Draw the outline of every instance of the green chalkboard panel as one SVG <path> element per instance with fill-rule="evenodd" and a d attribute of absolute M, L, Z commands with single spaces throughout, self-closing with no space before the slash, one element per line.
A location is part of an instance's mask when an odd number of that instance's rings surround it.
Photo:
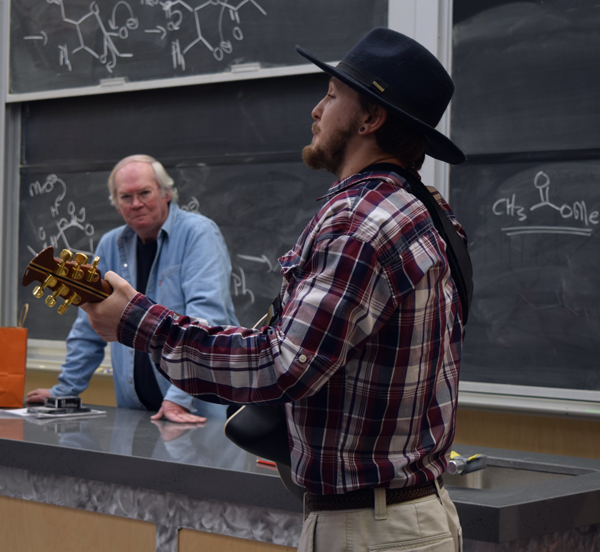
<path fill-rule="evenodd" d="M 251 327 L 265 312 L 282 285 L 277 258 L 288 251 L 319 205 L 316 201 L 336 178 L 327 173 L 308 170 L 301 160 L 301 148 L 312 140 L 310 111 L 327 91 L 327 75 L 310 75 L 99 96 L 38 101 L 23 104 L 23 142 L 21 166 L 19 249 L 19 268 L 21 272 L 33 255 L 47 245 L 91 253 L 104 232 L 123 223 L 109 201 L 106 181 L 111 168 L 121 158 L 136 153 L 148 153 L 163 162 L 180 192 L 180 206 L 212 218 L 219 225 L 228 246 L 233 266 L 231 289 L 238 319 Z M 28 321 L 30 337 L 40 339 L 65 339 L 73 320 L 75 308 L 62 317 L 31 297 L 31 288 L 19 288 L 19 303 L 30 302 L 31 309 Z"/>
<path fill-rule="evenodd" d="M 469 234 L 474 268 L 475 292 L 464 348 L 461 379 L 471 381 L 600 391 L 597 353 L 600 343 L 600 127 L 600 11 L 596 1 L 533 0 L 520 2 L 455 0 L 453 47 L 453 75 L 457 89 L 452 105 L 452 137 L 465 151 L 469 159 L 465 165 L 450 169 L 451 204 Z"/>
<path fill-rule="evenodd" d="M 119 82 L 136 82 L 162 79 L 299 65 L 307 62 L 295 53 L 294 46 L 299 44 L 311 51 L 327 52 L 327 60 L 340 59 L 360 36 L 377 26 L 387 26 L 388 0 L 342 0 L 325 2 L 315 0 L 180 0 L 11 0 L 10 66 L 10 93 L 15 94 L 95 86 L 117 78 Z"/>

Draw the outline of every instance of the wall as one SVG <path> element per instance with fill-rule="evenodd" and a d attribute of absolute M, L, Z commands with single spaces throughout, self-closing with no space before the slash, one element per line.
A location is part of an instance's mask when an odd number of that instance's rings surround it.
<path fill-rule="evenodd" d="M 550 417 L 513 413 L 503 413 L 466 409 L 459 409 L 458 413 L 455 443 L 477 446 L 588 458 L 600 459 L 600 421 L 574 419 L 565 417 Z"/>
<path fill-rule="evenodd" d="M 597 438 L 600 428 L 600 422 L 565 418 L 489 412 L 459 408 L 456 443 L 596 458 L 600 458 L 600 444 Z M 11 204 L 16 196 L 16 187 L 5 183 L 16 181 L 3 175 L 6 170 L 10 171 L 11 155 L 18 143 L 19 135 L 13 124 L 9 129 L 12 133 L 8 142 L 4 144 L 5 128 L 5 119 L 10 119 L 10 110 L 1 109 L 0 114 L 0 152 L 9 152 L 0 157 L 0 175 L 4 176 L 0 194 L 0 215 L 3 221 L 0 230 L 0 324 L 15 324 L 16 308 L 13 291 L 10 287 L 13 283 L 8 276 L 12 266 L 10 259 L 16 246 L 15 231 L 16 225 L 11 217 L 15 210 Z M 390 26 L 411 35 L 422 41 L 441 58 L 446 67 L 450 66 L 449 54 L 448 15 L 451 11 L 451 0 L 390 0 Z M 114 393 L 109 376 L 96 376 L 83 398 L 85 403 L 114 405 Z M 32 369 L 27 374 L 26 391 L 39 386 L 48 387 L 56 381 L 57 372 Z M 434 182 L 443 190 L 447 179 L 444 166 L 426 167 L 425 178 Z M 3 14 L 0 44 L 7 45 L 8 4 L 7 0 L 0 0 L 0 8 Z M 0 91 L 4 97 L 6 90 L 6 59 L 3 55 L 0 59 Z M 443 123 L 447 129 L 449 122 L 446 118 Z"/>

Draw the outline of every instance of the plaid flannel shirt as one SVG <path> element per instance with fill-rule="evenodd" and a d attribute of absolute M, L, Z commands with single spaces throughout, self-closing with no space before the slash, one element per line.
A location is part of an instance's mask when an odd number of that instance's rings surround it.
<path fill-rule="evenodd" d="M 332 185 L 324 204 L 305 229 L 292 250 L 280 259 L 283 277 L 281 321 L 275 326 L 251 330 L 238 327 L 206 327 L 198 320 L 178 315 L 137 294 L 124 311 L 118 330 L 121 343 L 147 351 L 170 381 L 191 395 L 212 394 L 237 403 L 286 403 L 294 482 L 315 494 L 343 493 L 365 487 L 403 487 L 436 479 L 446 468 L 446 454 L 453 441 L 462 335 L 459 300 L 441 239 L 424 205 L 410 193 L 410 185 L 395 173 L 370 171 L 357 174 Z M 466 242 L 466 237 L 439 193 L 437 198 Z"/>

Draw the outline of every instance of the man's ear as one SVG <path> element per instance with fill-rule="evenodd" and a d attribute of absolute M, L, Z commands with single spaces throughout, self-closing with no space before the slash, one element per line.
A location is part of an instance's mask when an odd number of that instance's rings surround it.
<path fill-rule="evenodd" d="M 359 134 L 364 135 L 372 134 L 382 126 L 387 119 L 388 113 L 382 106 L 375 105 L 367 112 L 365 112 L 359 130 Z"/>

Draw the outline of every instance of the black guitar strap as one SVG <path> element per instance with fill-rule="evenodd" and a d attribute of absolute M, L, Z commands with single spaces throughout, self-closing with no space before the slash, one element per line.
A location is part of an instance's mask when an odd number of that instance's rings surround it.
<path fill-rule="evenodd" d="M 390 165 L 391 169 L 405 179 L 411 185 L 411 191 L 426 207 L 439 234 L 446 244 L 447 254 L 452 276 L 455 283 L 462 306 L 463 316 L 463 326 L 467 324 L 469 309 L 471 304 L 473 291 L 473 272 L 470 257 L 464 242 L 454 227 L 451 221 L 432 194 L 423 184 L 420 179 L 409 171 L 395 165 Z"/>
<path fill-rule="evenodd" d="M 378 170 L 389 170 L 400 175 L 410 184 L 412 193 L 424 204 L 428 211 L 436 229 L 447 246 L 446 250 L 452 276 L 461 302 L 463 314 L 463 327 L 467 322 L 473 291 L 473 272 L 470 257 L 463 239 L 457 232 L 448 216 L 428 189 L 423 184 L 420 179 L 409 171 L 396 165 L 382 163 L 375 166 Z M 281 304 L 279 294 L 269 308 L 267 325 L 271 326 L 277 323 L 281 308 Z"/>

